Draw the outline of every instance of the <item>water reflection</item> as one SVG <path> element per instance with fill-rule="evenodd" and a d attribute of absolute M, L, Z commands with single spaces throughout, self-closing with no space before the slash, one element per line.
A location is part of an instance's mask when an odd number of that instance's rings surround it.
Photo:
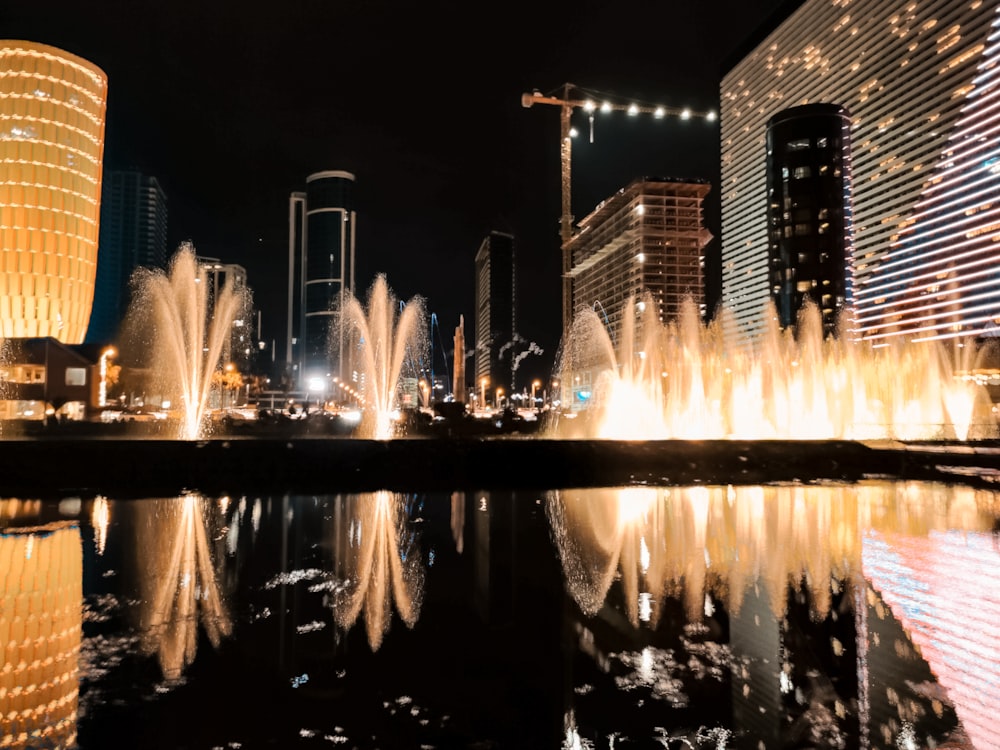
<path fill-rule="evenodd" d="M 1000 732 L 989 719 L 1000 709 L 1000 554 L 995 529 L 998 506 L 996 494 L 957 486 L 875 483 L 846 486 L 639 488 L 550 492 L 545 505 L 570 594 L 584 616 L 577 625 L 578 641 L 619 690 L 635 691 L 675 708 L 688 708 L 707 682 L 731 683 L 737 747 L 751 736 L 768 746 L 919 747 L 949 741 L 956 747 L 1000 747 Z M 710 732 L 728 733 L 732 727 L 706 725 L 660 738 L 668 746 L 698 746 Z M 665 646 L 661 618 L 676 617 L 674 602 L 683 608 L 682 632 L 672 627 Z M 616 610 L 625 613 L 629 627 L 599 636 Z M 574 711 L 566 717 L 566 746 L 581 736 Z"/>
<path fill-rule="evenodd" d="M 74 747 L 77 737 L 79 661 L 82 619 L 82 558 L 79 528 L 73 522 L 57 521 L 45 524 L 13 526 L 0 530 L 0 704 L 0 746 L 8 748 Z M 0 501 L 0 520 L 31 524 L 39 504 Z"/>
<path fill-rule="evenodd" d="M 732 487 L 640 487 L 543 493 L 476 492 L 211 498 L 0 500 L 0 665 L 0 739 L 16 748 L 38 747 L 44 731 L 64 746 L 88 748 L 274 747 L 377 747 L 610 748 L 1000 747 L 994 716 L 1000 713 L 1000 546 L 997 494 L 958 485 L 870 482 L 855 485 Z M 62 633 L 58 638 L 11 634 L 32 628 Z M 194 739 L 193 716 L 207 725 Z"/>
<path fill-rule="evenodd" d="M 199 496 L 189 495 L 183 497 L 144 500 L 131 506 L 135 515 L 135 564 L 133 569 L 137 577 L 141 604 L 136 611 L 143 653 L 157 656 L 164 676 L 168 680 L 180 679 L 184 669 L 194 661 L 197 651 L 199 622 L 211 645 L 217 647 L 223 638 L 231 633 L 232 626 L 218 586 L 209 541 L 209 526 L 213 521 L 215 504 Z"/>
<path fill-rule="evenodd" d="M 334 613 L 337 624 L 350 630 L 363 610 L 368 641 L 373 651 L 377 650 L 390 627 L 393 603 L 403 622 L 412 629 L 419 616 L 424 584 L 424 569 L 417 537 L 408 524 L 407 496 L 397 493 L 379 492 L 343 498 L 344 523 L 335 528 L 334 556 L 335 572 L 343 583 L 335 590 Z"/>
<path fill-rule="evenodd" d="M 698 620 L 708 594 L 724 601 L 730 612 L 738 613 L 747 589 L 762 582 L 771 596 L 771 609 L 777 618 L 786 611 L 786 586 L 807 587 L 817 617 L 829 614 L 831 595 L 842 586 L 850 586 L 861 567 L 862 545 L 872 533 L 925 537 L 931 532 L 952 529 L 983 532 L 992 529 L 994 495 L 965 487 L 914 484 L 841 486 L 784 486 L 592 489 L 548 493 L 547 510 L 566 577 L 568 590 L 584 612 L 591 616 L 603 605 L 612 582 L 620 579 L 630 623 L 637 625 L 641 619 L 655 628 L 659 618 L 658 603 L 666 596 L 683 596 L 689 618 Z"/>

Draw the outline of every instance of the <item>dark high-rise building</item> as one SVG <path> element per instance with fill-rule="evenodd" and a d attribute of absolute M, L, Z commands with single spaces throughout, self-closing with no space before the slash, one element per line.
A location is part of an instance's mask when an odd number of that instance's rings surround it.
<path fill-rule="evenodd" d="M 485 395 L 486 404 L 478 403 L 479 409 L 498 400 L 498 388 L 509 397 L 514 386 L 513 377 L 514 336 L 516 311 L 515 290 L 515 249 L 512 235 L 493 230 L 482 242 L 475 258 L 475 339 L 474 366 L 476 395 L 481 401 Z"/>
<path fill-rule="evenodd" d="M 850 114 L 836 104 L 816 103 L 789 108 L 774 115 L 767 123 L 767 176 L 769 227 L 769 274 L 771 293 L 782 328 L 793 327 L 805 299 L 811 300 L 821 312 L 824 334 L 835 334 L 839 315 L 851 301 L 853 233 L 850 204 Z"/>
<path fill-rule="evenodd" d="M 107 172 L 103 181 L 97 267 L 94 300 L 85 341 L 90 344 L 114 340 L 130 303 L 130 278 L 137 268 L 165 268 L 167 259 L 167 227 L 168 215 L 167 198 L 156 178 L 134 170 L 117 170 Z"/>
<path fill-rule="evenodd" d="M 286 362 L 291 375 L 300 385 L 312 378 L 343 377 L 338 368 L 345 355 L 343 342 L 333 329 L 338 301 L 344 293 L 355 293 L 355 227 L 354 174 L 344 171 L 324 171 L 311 174 L 306 181 L 306 191 L 292 193 L 289 206 L 289 276 Z"/>

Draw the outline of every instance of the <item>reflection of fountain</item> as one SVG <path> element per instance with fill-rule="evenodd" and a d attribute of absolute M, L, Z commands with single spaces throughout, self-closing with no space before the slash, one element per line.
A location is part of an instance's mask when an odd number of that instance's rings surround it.
<path fill-rule="evenodd" d="M 46 525 L 0 530 L 0 701 L 0 747 L 18 749 L 76 747 L 79 695 L 79 658 L 82 630 L 82 553 L 79 528 L 75 523 L 59 522 Z"/>
<path fill-rule="evenodd" d="M 408 627 L 413 627 L 418 619 L 423 595 L 424 571 L 416 541 L 406 526 L 407 517 L 403 506 L 404 496 L 387 492 L 353 496 L 348 500 L 356 507 L 348 515 L 352 520 L 348 539 L 337 555 L 337 567 L 347 584 L 338 591 L 334 613 L 338 624 L 345 629 L 351 628 L 363 609 L 369 643 L 373 651 L 379 648 L 391 622 L 391 605 L 394 601 L 400 616 Z"/>
<path fill-rule="evenodd" d="M 655 626 L 663 596 L 683 596 L 691 619 L 697 622 L 708 592 L 725 601 L 730 612 L 738 613 L 746 591 L 761 580 L 772 597 L 771 608 L 778 619 L 784 615 L 788 586 L 798 588 L 805 582 L 818 615 L 826 616 L 834 585 L 849 584 L 861 568 L 862 541 L 870 530 L 924 537 L 931 531 L 955 528 L 980 531 L 991 528 L 998 503 L 994 494 L 959 486 L 868 483 L 848 486 L 807 486 L 639 488 L 551 492 L 546 505 L 570 592 L 585 614 L 592 615 L 602 607 L 613 581 L 620 580 L 632 625 L 647 619 Z"/>
<path fill-rule="evenodd" d="M 136 301 L 129 313 L 129 325 L 140 327 L 152 360 L 149 364 L 165 393 L 178 400 L 182 419 L 180 437 L 192 440 L 203 432 L 213 374 L 219 366 L 239 311 L 246 301 L 246 292 L 227 283 L 211 299 L 207 273 L 199 266 L 192 244 L 183 243 L 173 258 L 167 275 L 159 269 L 142 268 L 135 274 Z"/>
<path fill-rule="evenodd" d="M 232 626 L 219 592 L 210 549 L 207 523 L 208 501 L 190 494 L 181 498 L 143 500 L 136 505 L 137 521 L 136 566 L 141 594 L 140 628 L 143 650 L 149 654 L 157 653 L 164 676 L 171 680 L 177 679 L 196 656 L 199 619 L 213 647 L 218 645 L 222 638 L 230 634 Z"/>
<path fill-rule="evenodd" d="M 358 434 L 363 437 L 385 440 L 393 435 L 393 413 L 399 406 L 401 378 L 408 363 L 423 361 L 427 342 L 423 302 L 419 297 L 411 299 L 397 314 L 397 301 L 391 292 L 384 276 L 379 274 L 368 292 L 367 311 L 354 297 L 345 297 L 340 324 L 349 342 L 349 355 L 352 359 L 351 369 L 357 378 L 355 386 L 365 400 L 365 416 Z"/>
<path fill-rule="evenodd" d="M 726 346 L 722 336 L 724 312 L 714 323 L 703 327 L 694 304 L 687 304 L 676 321 L 660 323 L 652 299 L 630 300 L 622 310 L 618 339 L 613 341 L 602 318 L 592 309 L 584 309 L 576 316 L 558 367 L 567 399 L 571 390 L 578 405 L 584 402 L 584 436 L 619 439 L 769 439 L 897 439 L 993 437 L 997 428 L 983 386 L 955 374 L 972 371 L 977 350 L 970 341 L 953 356 L 934 343 L 900 343 L 877 349 L 865 342 L 823 337 L 821 316 L 813 305 L 803 309 L 796 335 L 778 329 L 776 316 L 770 316 L 770 326 L 753 353 Z"/>

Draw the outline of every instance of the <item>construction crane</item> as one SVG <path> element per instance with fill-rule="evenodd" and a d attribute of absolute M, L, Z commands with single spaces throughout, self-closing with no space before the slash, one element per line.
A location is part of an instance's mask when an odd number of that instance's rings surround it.
<path fill-rule="evenodd" d="M 544 95 L 537 91 L 522 94 L 522 107 L 529 108 L 536 104 L 560 106 L 561 211 L 560 228 L 562 259 L 562 312 L 564 341 L 572 320 L 572 289 L 570 273 L 573 264 L 568 245 L 573 236 L 571 201 L 571 143 L 573 132 L 571 125 L 571 116 L 574 109 L 582 109 L 590 114 L 590 137 L 593 141 L 594 112 L 600 112 L 624 111 L 630 115 L 649 114 L 658 119 L 670 116 L 682 119 L 700 118 L 710 121 L 715 121 L 715 112 L 694 112 L 689 109 L 673 107 L 632 103 L 626 104 L 613 101 L 611 96 L 588 91 L 569 83 L 562 85 L 562 96 Z M 573 97 L 576 91 L 588 98 Z"/>

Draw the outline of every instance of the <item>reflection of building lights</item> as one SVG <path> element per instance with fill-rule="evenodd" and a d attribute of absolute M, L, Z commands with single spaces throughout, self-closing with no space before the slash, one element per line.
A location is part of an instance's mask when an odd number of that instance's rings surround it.
<path fill-rule="evenodd" d="M 643 622 L 649 622 L 652 611 L 652 598 L 650 592 L 641 592 L 639 596 L 639 620 Z"/>
<path fill-rule="evenodd" d="M 109 522 L 109 508 L 107 499 L 105 497 L 98 495 L 93 502 L 91 517 L 91 523 L 94 529 L 96 550 L 98 555 L 103 555 L 106 545 Z"/>
<path fill-rule="evenodd" d="M 3 669 L 0 684 L 0 747 L 76 747 L 79 676 L 79 655 L 82 631 L 82 554 L 79 529 L 75 523 L 61 522 L 38 527 L 10 529 L 0 532 L 0 556 L 4 573 L 0 578 L 0 643 L 3 649 Z"/>
<path fill-rule="evenodd" d="M 646 683 L 652 682 L 654 674 L 654 664 L 653 655 L 651 650 L 648 646 L 642 649 L 638 672 L 638 674 L 641 680 Z"/>

